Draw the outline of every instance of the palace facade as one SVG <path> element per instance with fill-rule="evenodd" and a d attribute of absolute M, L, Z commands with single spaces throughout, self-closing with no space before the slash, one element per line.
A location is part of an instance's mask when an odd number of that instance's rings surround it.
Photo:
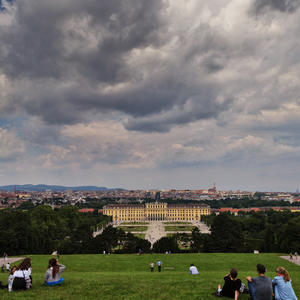
<path fill-rule="evenodd" d="M 159 202 L 150 203 L 137 205 L 115 204 L 108 205 L 103 207 L 103 214 L 111 216 L 113 221 L 132 221 L 163 220 L 177 221 L 196 220 L 201 220 L 201 215 L 210 215 L 210 206 L 203 204 L 170 204 Z"/>

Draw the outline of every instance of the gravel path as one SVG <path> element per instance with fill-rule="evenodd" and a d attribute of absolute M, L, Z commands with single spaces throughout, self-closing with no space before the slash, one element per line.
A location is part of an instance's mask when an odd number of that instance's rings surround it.
<path fill-rule="evenodd" d="M 148 228 L 146 232 L 133 232 L 132 230 L 132 233 L 145 233 L 145 239 L 150 241 L 152 246 L 156 241 L 165 236 L 167 236 L 167 233 L 164 226 L 164 222 L 173 222 L 171 221 L 146 221 L 148 224 Z M 184 222 L 180 222 L 182 225 L 185 224 L 195 227 L 197 227 L 200 229 L 201 233 L 210 233 L 210 228 L 205 224 L 199 221 L 188 221 Z M 122 223 L 126 223 L 125 221 L 116 221 L 111 223 L 112 226 L 116 227 L 120 225 Z M 94 237 L 95 236 L 103 231 L 101 230 L 99 231 L 94 233 Z M 129 222 L 128 222 L 129 225 L 131 223 Z M 187 224 L 188 223 L 193 223 L 191 224 Z M 179 233 L 181 233 L 180 230 Z"/>
<path fill-rule="evenodd" d="M 16 262 L 21 260 L 25 258 L 26 257 L 8 257 L 7 261 L 4 261 L 4 258 L 0 258 L 0 267 L 1 267 L 3 263 L 5 267 L 5 272 L 6 270 L 6 265 L 8 261 L 10 263 L 10 267 L 11 266 Z"/>
<path fill-rule="evenodd" d="M 293 259 L 290 259 L 290 256 L 279 256 L 282 258 L 291 262 L 292 263 L 296 264 L 300 266 L 300 258 L 298 259 L 296 259 L 293 255 Z"/>

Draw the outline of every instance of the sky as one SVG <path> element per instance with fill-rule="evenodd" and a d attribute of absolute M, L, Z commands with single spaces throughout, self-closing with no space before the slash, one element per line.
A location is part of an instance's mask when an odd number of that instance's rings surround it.
<path fill-rule="evenodd" d="M 207 189 L 215 186 L 220 190 L 274 191 L 296 191 L 300 186 L 300 0 L 294 0 L 137 0 L 9 0 L 0 0 L 0 185 L 13 184 L 55 184 L 72 186 L 93 185 L 111 188 L 140 189 Z"/>

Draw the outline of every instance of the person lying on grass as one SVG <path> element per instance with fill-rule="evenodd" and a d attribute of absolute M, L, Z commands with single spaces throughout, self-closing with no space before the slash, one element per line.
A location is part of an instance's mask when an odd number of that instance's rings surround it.
<path fill-rule="evenodd" d="M 241 285 L 241 280 L 237 278 L 238 273 L 236 268 L 232 268 L 229 274 L 225 275 L 224 279 L 225 283 L 222 289 L 220 283 L 218 286 L 218 292 L 213 294 L 233 298 L 236 300 L 238 300 L 239 292 Z"/>
<path fill-rule="evenodd" d="M 59 264 L 57 260 L 53 258 L 49 260 L 49 265 L 44 277 L 44 280 L 45 284 L 50 286 L 60 284 L 61 286 L 64 282 L 64 278 L 61 278 L 61 274 L 64 270 L 67 267 L 63 266 L 65 265 Z"/>

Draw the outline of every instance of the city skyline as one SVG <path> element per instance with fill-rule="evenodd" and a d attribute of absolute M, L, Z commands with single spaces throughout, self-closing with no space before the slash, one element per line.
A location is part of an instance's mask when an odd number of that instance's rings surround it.
<path fill-rule="evenodd" d="M 300 167 L 300 20 L 299 1 L 231 0 L 188 0 L 183 2 L 155 0 L 128 1 L 38 0 L 0 0 L 0 185 L 46 183 L 50 185 L 116 187 L 135 190 L 154 189 L 210 189 L 215 181 L 219 190 L 268 191 L 295 191 L 299 189 Z"/>

